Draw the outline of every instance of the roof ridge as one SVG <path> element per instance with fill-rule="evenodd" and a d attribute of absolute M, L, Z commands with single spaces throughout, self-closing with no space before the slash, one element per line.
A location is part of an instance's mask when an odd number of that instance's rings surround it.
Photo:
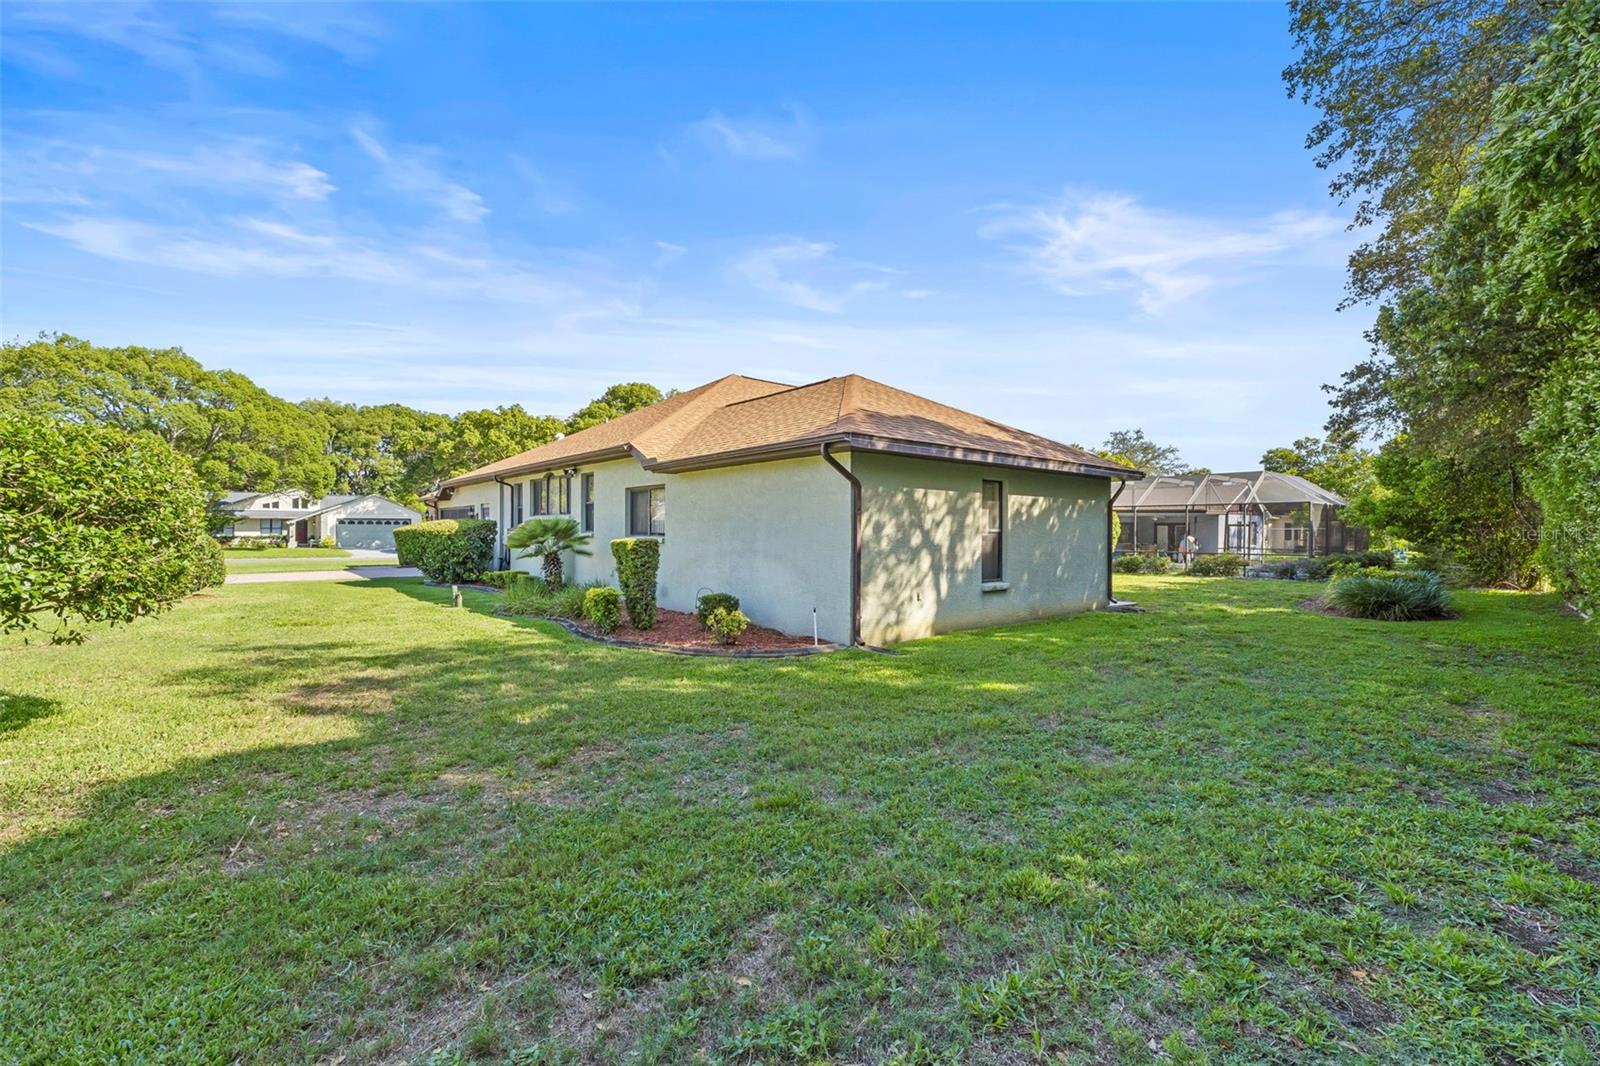
<path fill-rule="evenodd" d="M 733 401 L 723 405 L 724 409 L 765 400 L 825 384 L 836 379 L 831 377 L 797 385 L 788 385 L 777 391 L 761 395 Z M 767 379 L 752 378 L 748 380 L 760 381 L 771 384 L 785 384 Z"/>

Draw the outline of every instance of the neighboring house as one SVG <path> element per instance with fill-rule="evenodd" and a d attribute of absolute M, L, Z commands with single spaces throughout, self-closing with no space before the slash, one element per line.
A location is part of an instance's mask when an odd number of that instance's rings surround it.
<path fill-rule="evenodd" d="M 378 495 L 330 495 L 314 499 L 301 490 L 284 490 L 266 493 L 228 492 L 215 507 L 226 515 L 226 522 L 214 534 L 221 540 L 248 540 L 256 538 L 282 538 L 290 546 L 315 546 L 325 537 L 331 537 L 339 547 L 394 550 L 393 529 L 420 521 L 421 513 Z"/>
<path fill-rule="evenodd" d="M 824 640 L 887 644 L 940 632 L 1091 609 L 1109 601 L 1109 486 L 1142 475 L 1104 458 L 853 375 L 797 387 L 731 375 L 607 422 L 443 482 L 429 503 L 438 516 L 493 518 L 502 534 L 534 515 L 567 515 L 593 536 L 593 555 L 568 558 L 567 571 L 576 581 L 617 581 L 609 541 L 631 535 L 662 539 L 658 598 L 665 608 L 690 611 L 699 592 L 733 592 L 754 622 L 799 635 L 818 631 Z M 501 565 L 536 572 L 538 559 L 510 559 L 501 547 Z"/>
<path fill-rule="evenodd" d="M 1365 529 L 1345 525 L 1341 517 L 1346 500 L 1299 476 L 1269 471 L 1249 471 L 1218 474 L 1152 477 L 1122 493 L 1113 504 L 1122 524 L 1118 552 L 1153 551 L 1176 556 L 1185 535 L 1193 534 L 1202 553 L 1232 552 L 1254 558 L 1275 554 L 1318 555 L 1367 550 L 1368 540 Z"/>

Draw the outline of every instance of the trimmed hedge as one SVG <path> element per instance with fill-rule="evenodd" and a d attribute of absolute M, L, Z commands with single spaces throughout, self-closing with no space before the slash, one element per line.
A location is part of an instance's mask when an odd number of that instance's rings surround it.
<path fill-rule="evenodd" d="M 418 567 L 430 581 L 442 583 L 471 582 L 484 572 L 492 557 L 497 530 L 496 522 L 485 519 L 441 519 L 399 527 L 393 531 L 399 565 Z"/>
<path fill-rule="evenodd" d="M 193 559 L 189 587 L 191 593 L 214 587 L 223 586 L 226 575 L 226 563 L 221 546 L 214 537 L 207 533 L 201 533 L 196 539 L 196 548 Z"/>
<path fill-rule="evenodd" d="M 709 618 L 712 613 L 719 609 L 725 609 L 731 611 L 739 611 L 740 603 L 739 598 L 729 593 L 715 592 L 709 592 L 698 596 L 696 603 L 695 616 L 700 625 L 704 628 L 710 629 Z"/>
<path fill-rule="evenodd" d="M 502 590 L 506 589 L 515 581 L 518 576 L 524 576 L 521 571 L 509 570 L 493 570 L 483 572 L 477 579 L 478 583 Z"/>
<path fill-rule="evenodd" d="M 620 622 L 622 597 L 619 590 L 610 586 L 599 586 L 588 590 L 584 596 L 582 607 L 583 615 L 599 632 L 608 634 L 614 631 Z"/>
<path fill-rule="evenodd" d="M 1184 573 L 1197 577 L 1235 577 L 1242 573 L 1246 560 L 1240 555 L 1232 553 L 1222 553 L 1213 555 L 1198 555 L 1193 559 Z"/>
<path fill-rule="evenodd" d="M 611 547 L 630 624 L 643 631 L 653 627 L 657 614 L 656 587 L 660 555 L 660 542 L 652 538 L 619 538 L 611 541 Z"/>
<path fill-rule="evenodd" d="M 1112 567 L 1115 572 L 1131 574 L 1159 574 L 1169 572 L 1173 566 L 1171 559 L 1163 554 L 1142 552 L 1120 555 L 1113 560 Z"/>

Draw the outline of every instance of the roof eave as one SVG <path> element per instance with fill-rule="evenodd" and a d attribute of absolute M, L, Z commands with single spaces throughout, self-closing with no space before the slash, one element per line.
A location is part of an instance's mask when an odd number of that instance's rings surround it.
<path fill-rule="evenodd" d="M 496 470 L 485 469 L 447 479 L 440 483 L 439 489 L 452 489 L 463 485 L 520 475 L 560 469 L 589 462 L 633 457 L 636 453 L 627 444 L 613 447 L 568 455 Z"/>
<path fill-rule="evenodd" d="M 821 434 L 775 444 L 643 464 L 647 469 L 668 473 L 674 473 L 813 455 L 823 443 L 839 443 L 850 449 L 981 465 L 1002 466 L 1084 476 L 1138 480 L 1144 478 L 1142 472 L 1128 468 L 1101 466 L 976 449 L 969 449 L 856 434 Z"/>

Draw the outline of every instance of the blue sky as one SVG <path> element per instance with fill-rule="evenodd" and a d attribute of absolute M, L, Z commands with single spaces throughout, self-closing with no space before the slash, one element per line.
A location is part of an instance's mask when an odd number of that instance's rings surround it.
<path fill-rule="evenodd" d="M 618 379 L 686 388 L 731 371 L 798 383 L 854 371 L 1063 440 L 1096 445 L 1111 430 L 1137 426 L 1214 469 L 1249 467 L 1264 449 L 1319 430 L 1327 409 L 1319 386 L 1363 355 L 1367 311 L 1335 312 L 1352 237 L 1302 142 L 1313 114 L 1285 96 L 1278 74 L 1290 57 L 1285 11 L 1277 5 L 762 6 L 337 5 L 7 6 L 3 9 L 2 325 L 6 338 L 58 329 L 108 344 L 180 345 L 208 366 L 239 369 L 282 396 L 407 403 L 444 412 L 505 402 L 565 414 Z"/>

